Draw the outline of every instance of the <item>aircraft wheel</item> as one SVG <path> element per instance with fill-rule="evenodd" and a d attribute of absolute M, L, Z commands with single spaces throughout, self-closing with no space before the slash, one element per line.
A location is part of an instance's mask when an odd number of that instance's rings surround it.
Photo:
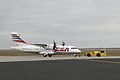
<path fill-rule="evenodd" d="M 43 54 L 43 57 L 47 57 L 47 54 Z"/>
<path fill-rule="evenodd" d="M 81 57 L 80 53 L 78 56 Z"/>
<path fill-rule="evenodd" d="M 74 57 L 77 57 L 77 54 L 74 54 Z"/>
<path fill-rule="evenodd" d="M 52 55 L 48 54 L 49 57 L 52 57 Z"/>

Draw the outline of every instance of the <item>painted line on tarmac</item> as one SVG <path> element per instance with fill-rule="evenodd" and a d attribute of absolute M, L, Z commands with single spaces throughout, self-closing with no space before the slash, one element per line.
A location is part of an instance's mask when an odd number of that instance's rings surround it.
<path fill-rule="evenodd" d="M 89 61 L 100 62 L 109 63 L 116 64 L 120 64 L 120 62 L 111 61 L 99 60 L 86 60 Z"/>

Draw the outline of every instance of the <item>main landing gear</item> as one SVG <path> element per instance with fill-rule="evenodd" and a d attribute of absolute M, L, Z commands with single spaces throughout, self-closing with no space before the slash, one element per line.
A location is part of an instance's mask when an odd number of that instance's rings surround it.
<path fill-rule="evenodd" d="M 51 57 L 53 56 L 50 54 L 43 54 L 43 57 L 48 57 L 46 56 Z"/>

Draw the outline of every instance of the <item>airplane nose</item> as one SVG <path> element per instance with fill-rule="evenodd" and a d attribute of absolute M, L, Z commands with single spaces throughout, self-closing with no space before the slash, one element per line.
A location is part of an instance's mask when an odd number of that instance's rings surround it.
<path fill-rule="evenodd" d="M 81 50 L 78 49 L 77 52 L 81 53 Z"/>
<path fill-rule="evenodd" d="M 80 52 L 81 54 L 81 51 Z"/>
<path fill-rule="evenodd" d="M 78 51 L 81 53 L 81 50 Z"/>

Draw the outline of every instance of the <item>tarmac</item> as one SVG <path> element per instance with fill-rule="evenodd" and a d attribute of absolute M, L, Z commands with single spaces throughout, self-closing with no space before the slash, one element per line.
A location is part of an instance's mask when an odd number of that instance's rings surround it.
<path fill-rule="evenodd" d="M 0 57 L 0 80 L 99 80 L 120 80 L 120 73 L 119 75 L 120 69 L 120 57 L 110 57 L 112 56 L 106 57 L 97 58 L 95 57 L 90 58 L 84 57 L 75 57 L 77 58 L 70 56 L 63 56 L 61 57 L 55 56 L 48 58 L 50 57 L 43 58 L 45 57 L 39 56 L 16 56 L 10 57 L 6 56 L 2 57 L 4 56 Z"/>
<path fill-rule="evenodd" d="M 41 55 L 39 56 L 0 56 L 0 62 L 14 62 L 27 61 L 37 61 L 50 60 L 72 60 L 76 59 L 74 60 L 79 59 L 81 60 L 82 58 L 82 60 L 87 59 L 85 60 L 96 59 L 113 59 L 120 58 L 120 56 L 113 56 L 99 57 L 88 57 L 84 56 L 78 57 L 79 56 L 75 57 L 73 55 L 67 56 L 69 55 L 65 56 L 67 55 L 63 56 L 65 55 L 59 56 L 61 55 L 57 56 L 57 55 L 50 57 L 44 57 Z"/>

